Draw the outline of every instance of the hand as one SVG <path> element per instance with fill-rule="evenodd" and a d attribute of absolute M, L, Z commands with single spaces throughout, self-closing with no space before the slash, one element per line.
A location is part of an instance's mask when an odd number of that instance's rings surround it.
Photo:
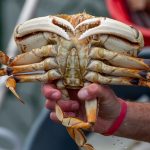
<path fill-rule="evenodd" d="M 143 11 L 150 8 L 150 1 L 148 0 L 127 0 L 128 4 L 128 5 L 131 9 L 133 11 Z"/>
<path fill-rule="evenodd" d="M 50 117 L 53 121 L 58 121 L 55 113 L 54 110 L 56 102 L 57 102 L 65 113 L 66 116 L 71 116 L 79 118 L 83 120 L 85 120 L 86 116 L 85 117 L 84 101 L 87 100 L 87 101 L 96 98 L 98 98 L 99 107 L 99 111 L 95 125 L 93 127 L 93 131 L 100 133 L 102 133 L 108 130 L 108 129 L 116 119 L 120 113 L 120 106 L 119 99 L 109 87 L 96 84 L 92 84 L 79 90 L 69 90 L 70 100 L 66 101 L 66 100 L 61 99 L 61 92 L 55 88 L 55 85 L 51 84 L 45 84 L 43 88 L 43 93 L 47 100 L 45 105 L 47 108 L 51 110 Z"/>

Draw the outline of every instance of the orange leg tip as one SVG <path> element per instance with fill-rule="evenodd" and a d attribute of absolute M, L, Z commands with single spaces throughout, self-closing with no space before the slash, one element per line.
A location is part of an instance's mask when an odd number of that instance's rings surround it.
<path fill-rule="evenodd" d="M 58 120 L 62 122 L 64 118 L 64 116 L 63 112 L 58 104 L 56 104 L 55 107 L 56 117 L 57 115 Z"/>

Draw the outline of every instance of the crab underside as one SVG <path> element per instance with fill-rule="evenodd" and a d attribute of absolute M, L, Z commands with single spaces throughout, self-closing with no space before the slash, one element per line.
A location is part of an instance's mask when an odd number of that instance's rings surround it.
<path fill-rule="evenodd" d="M 115 20 L 103 17 L 96 17 L 85 13 L 80 13 L 82 14 L 49 16 L 32 19 L 16 27 L 14 31 L 14 35 L 18 48 L 23 52 L 14 58 L 10 58 L 2 52 L 0 52 L 0 62 L 8 67 L 0 69 L 0 76 L 8 75 L 9 76 L 6 82 L 6 86 L 10 89 L 17 98 L 23 102 L 15 90 L 17 82 L 35 82 L 33 81 L 45 82 L 57 80 L 57 88 L 61 90 L 64 99 L 69 99 L 69 95 L 66 89 L 79 89 L 91 83 L 121 85 L 141 86 L 150 87 L 150 60 L 146 59 L 138 58 L 138 54 L 143 46 L 144 44 L 141 32 L 130 26 L 124 24 Z M 81 120 L 77 118 L 69 117 L 65 118 L 63 112 L 60 107 L 56 104 L 56 114 L 58 118 L 67 129 L 70 135 L 80 147 L 86 150 L 94 150 L 93 146 L 87 143 L 84 135 L 81 129 L 89 129 L 96 121 L 98 110 L 97 105 L 97 99 L 91 101 L 85 102 L 85 107 L 87 119 L 87 122 Z"/>

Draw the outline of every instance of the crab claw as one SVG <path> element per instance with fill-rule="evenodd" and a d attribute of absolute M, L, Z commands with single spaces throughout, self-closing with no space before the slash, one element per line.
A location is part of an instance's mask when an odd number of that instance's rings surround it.
<path fill-rule="evenodd" d="M 137 43 L 141 46 L 139 47 L 143 47 L 144 43 L 142 42 L 141 42 L 143 38 L 142 33 L 138 31 L 132 27 L 118 21 L 113 20 L 105 17 L 98 17 L 100 18 L 96 18 L 88 19 L 79 24 L 75 29 L 80 28 L 78 27 L 89 25 L 93 25 L 94 27 L 89 29 L 82 34 L 81 35 L 79 38 L 79 40 L 83 39 L 92 35 L 99 34 L 106 34 L 118 36 L 131 42 Z M 95 23 L 96 25 L 96 26 L 94 25 Z"/>
<path fill-rule="evenodd" d="M 16 96 L 18 100 L 24 104 L 24 102 L 17 93 L 15 89 L 16 89 L 16 81 L 13 77 L 9 77 L 6 81 L 6 87 Z"/>
<path fill-rule="evenodd" d="M 68 29 L 74 33 L 74 29 L 75 30 L 71 23 L 66 20 L 62 18 L 58 17 L 54 16 L 56 17 L 53 16 L 49 16 L 52 18 L 53 18 L 53 23 L 56 25 L 61 26 Z"/>
<path fill-rule="evenodd" d="M 68 40 L 70 40 L 70 38 L 66 31 L 61 27 L 64 27 L 71 30 L 73 33 L 74 31 L 72 30 L 74 30 L 72 26 L 69 22 L 64 19 L 57 17 L 49 16 L 45 16 L 47 17 L 41 17 L 29 20 L 18 26 L 16 28 L 14 32 L 15 38 L 23 37 L 24 36 L 35 33 L 36 32 L 50 32 L 55 33 L 63 37 Z"/>

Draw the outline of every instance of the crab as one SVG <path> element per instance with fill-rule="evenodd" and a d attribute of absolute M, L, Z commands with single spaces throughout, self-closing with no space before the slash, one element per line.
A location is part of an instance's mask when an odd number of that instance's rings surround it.
<path fill-rule="evenodd" d="M 69 95 L 67 89 L 79 89 L 91 83 L 104 84 L 140 86 L 150 87 L 150 60 L 146 59 L 138 58 L 138 54 L 143 46 L 144 44 L 143 37 L 140 31 L 139 31 L 133 27 L 112 19 L 104 17 L 96 17 L 85 13 L 82 13 L 71 15 L 62 14 L 54 16 L 49 16 L 41 17 L 29 20 L 17 26 L 14 31 L 14 38 L 18 47 L 22 53 L 13 58 L 11 58 L 1 51 L 0 54 L 0 62 L 8 67 L 0 68 L 0 76 L 8 75 L 8 79 L 6 81 L 6 85 L 18 99 L 22 102 L 22 100 L 16 91 L 16 83 L 21 82 L 34 82 L 38 81 L 41 82 L 56 81 L 57 88 L 61 91 L 64 99 L 69 99 Z M 56 106 L 56 115 L 63 125 L 67 127 L 67 130 L 76 143 L 85 150 L 95 150 L 92 145 L 88 144 L 84 135 L 82 129 L 90 129 L 96 121 L 98 110 L 98 103 L 96 98 L 95 100 L 85 102 L 85 106 L 87 121 L 80 120 L 79 118 L 68 117 L 64 117 L 64 113 L 57 103 Z"/>

